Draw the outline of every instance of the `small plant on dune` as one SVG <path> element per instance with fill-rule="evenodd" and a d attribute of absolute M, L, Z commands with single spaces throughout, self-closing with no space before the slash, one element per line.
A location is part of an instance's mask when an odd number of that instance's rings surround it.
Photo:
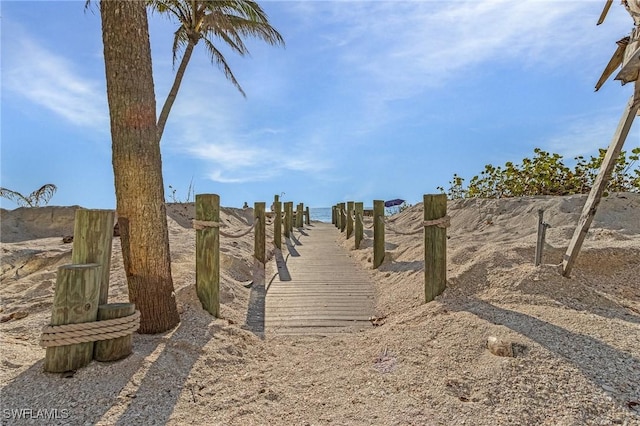
<path fill-rule="evenodd" d="M 50 200 L 58 188 L 52 184 L 46 184 L 41 187 L 30 194 L 26 196 L 18 192 L 6 188 L 0 187 L 0 197 L 2 197 L 10 200 L 22 207 L 39 207 L 42 205 L 47 205 Z"/>
<path fill-rule="evenodd" d="M 170 184 L 168 187 L 170 191 L 169 198 L 172 203 L 182 204 L 186 204 L 195 201 L 193 178 L 192 178 L 188 187 L 186 197 L 183 201 L 177 195 L 177 190 Z"/>
<path fill-rule="evenodd" d="M 576 164 L 573 169 L 565 165 L 561 155 L 549 153 L 536 147 L 533 158 L 524 158 L 521 164 L 507 163 L 503 166 L 486 165 L 482 172 L 470 179 L 469 183 L 465 188 L 464 179 L 455 173 L 447 191 L 441 186 L 436 189 L 447 194 L 450 199 L 471 198 L 495 198 L 542 195 L 567 195 L 588 193 L 592 188 L 607 150 L 600 148 L 598 157 L 591 156 L 588 160 L 581 156 L 575 157 Z M 606 188 L 606 192 L 640 192 L 640 168 L 637 164 L 640 157 L 640 147 L 631 150 L 629 157 L 623 150 L 618 158 Z"/>

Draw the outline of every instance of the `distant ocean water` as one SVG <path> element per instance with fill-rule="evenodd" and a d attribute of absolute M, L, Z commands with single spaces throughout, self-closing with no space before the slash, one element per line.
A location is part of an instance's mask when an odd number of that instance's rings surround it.
<path fill-rule="evenodd" d="M 322 222 L 331 223 L 332 213 L 332 207 L 326 208 L 310 208 L 310 218 L 313 222 L 313 220 Z"/>

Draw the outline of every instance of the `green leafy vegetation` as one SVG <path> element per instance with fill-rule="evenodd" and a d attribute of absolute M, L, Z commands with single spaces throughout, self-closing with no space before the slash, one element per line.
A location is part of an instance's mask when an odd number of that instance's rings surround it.
<path fill-rule="evenodd" d="M 591 156 L 588 160 L 582 156 L 574 157 L 575 164 L 573 168 L 566 166 L 561 155 L 552 154 L 536 147 L 532 158 L 524 158 L 520 164 L 508 162 L 503 166 L 486 165 L 483 171 L 470 179 L 465 187 L 465 179 L 455 173 L 449 184 L 448 190 L 442 187 L 437 188 L 451 199 L 470 198 L 497 198 L 542 195 L 567 195 L 588 193 L 592 188 L 607 150 L 600 148 L 598 157 Z M 640 156 L 640 146 L 631 150 L 628 156 L 626 151 L 622 151 L 615 165 L 605 191 L 610 192 L 633 192 L 640 193 L 640 167 L 638 163 Z"/>
<path fill-rule="evenodd" d="M 41 187 L 30 194 L 26 196 L 16 191 L 0 187 L 0 197 L 2 197 L 10 200 L 22 207 L 37 207 L 47 204 L 53 196 L 57 189 L 56 185 L 50 184 L 46 184 Z"/>

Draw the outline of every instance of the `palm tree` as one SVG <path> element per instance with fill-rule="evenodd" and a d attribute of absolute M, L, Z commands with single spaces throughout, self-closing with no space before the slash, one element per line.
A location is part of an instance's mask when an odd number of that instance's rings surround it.
<path fill-rule="evenodd" d="M 140 333 L 159 333 L 175 327 L 179 321 L 172 278 L 160 147 L 157 139 L 156 116 L 156 102 L 154 90 L 146 5 L 146 0 L 101 0 L 100 5 L 108 101 L 110 117 L 116 199 L 123 259 L 130 299 L 141 312 Z"/>
<path fill-rule="evenodd" d="M 6 188 L 0 187 L 0 197 L 6 198 L 13 201 L 21 207 L 38 207 L 42 204 L 46 205 L 55 193 L 58 188 L 53 184 L 46 184 L 41 187 L 30 194 L 25 196 L 21 193 Z"/>
<path fill-rule="evenodd" d="M 174 35 L 173 50 L 173 58 L 174 66 L 182 52 L 174 81 L 157 121 L 158 143 L 162 136 L 168 116 L 176 97 L 195 46 L 202 40 L 213 63 L 218 65 L 227 77 L 244 97 L 246 95 L 233 73 L 223 55 L 213 42 L 217 40 L 223 41 L 235 52 L 244 57 L 249 52 L 242 38 L 249 36 L 259 38 L 272 45 L 285 45 L 282 36 L 270 25 L 267 15 L 255 1 L 247 0 L 218 0 L 206 1 L 184 0 L 150 0 L 149 4 L 152 8 L 177 20 L 180 25 Z"/>

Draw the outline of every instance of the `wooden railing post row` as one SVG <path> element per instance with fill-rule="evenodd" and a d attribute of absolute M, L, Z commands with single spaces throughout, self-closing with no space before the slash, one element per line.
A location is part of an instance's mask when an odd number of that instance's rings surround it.
<path fill-rule="evenodd" d="M 376 269 L 382 264 L 385 254 L 385 236 L 384 213 L 384 201 L 380 200 L 374 200 L 373 218 L 374 222 L 374 245 L 373 249 L 374 253 L 373 260 L 373 268 Z"/>
<path fill-rule="evenodd" d="M 346 226 L 346 221 L 347 221 L 345 209 L 346 209 L 346 202 L 345 204 L 344 202 L 339 204 L 340 214 L 340 228 L 341 232 L 345 232 Z"/>
<path fill-rule="evenodd" d="M 310 208 L 307 206 L 306 205 L 305 212 L 305 220 L 306 225 L 310 225 Z"/>
<path fill-rule="evenodd" d="M 425 301 L 429 302 L 444 291 L 446 287 L 446 227 L 434 226 L 426 226 L 424 233 L 425 280 Z M 424 221 L 430 221 L 446 217 L 447 203 L 447 198 L 445 194 L 436 194 L 423 196 Z"/>
<path fill-rule="evenodd" d="M 282 222 L 281 203 L 277 194 L 274 201 L 274 245 L 279 249 L 281 249 L 282 233 Z"/>
<path fill-rule="evenodd" d="M 353 201 L 349 201 L 348 203 L 347 201 L 347 217 L 346 230 L 347 234 L 346 235 L 346 239 L 348 239 L 353 235 L 354 227 L 354 220 L 353 216 L 354 208 L 354 203 Z"/>
<path fill-rule="evenodd" d="M 212 315 L 216 317 L 220 316 L 219 293 L 220 269 L 220 239 L 219 228 L 215 226 L 201 228 L 196 230 L 196 289 L 197 295 L 204 309 Z M 219 223 L 220 219 L 220 197 L 216 194 L 198 194 L 195 199 L 196 217 L 196 221 L 206 221 L 215 223 Z"/>
<path fill-rule="evenodd" d="M 266 261 L 265 249 L 266 243 L 266 225 L 265 214 L 266 202 L 254 202 L 254 222 L 256 222 L 254 230 L 254 255 L 257 260 L 264 264 Z"/>
<path fill-rule="evenodd" d="M 101 281 L 101 270 L 102 266 L 96 263 L 74 264 L 60 266 L 57 271 L 56 283 L 50 325 L 54 326 L 97 321 Z M 62 372 L 76 370 L 89 364 L 94 357 L 94 342 L 83 343 L 60 346 L 47 347 L 44 362 L 44 372 Z"/>
<path fill-rule="evenodd" d="M 360 244 L 363 238 L 364 231 L 363 224 L 363 202 L 355 202 L 354 209 L 355 207 L 355 249 L 360 249 Z"/>
<path fill-rule="evenodd" d="M 286 238 L 290 238 L 290 235 L 292 227 L 292 219 L 293 221 L 292 212 L 292 202 L 285 202 L 284 205 L 285 218 L 284 223 L 284 234 Z"/>

